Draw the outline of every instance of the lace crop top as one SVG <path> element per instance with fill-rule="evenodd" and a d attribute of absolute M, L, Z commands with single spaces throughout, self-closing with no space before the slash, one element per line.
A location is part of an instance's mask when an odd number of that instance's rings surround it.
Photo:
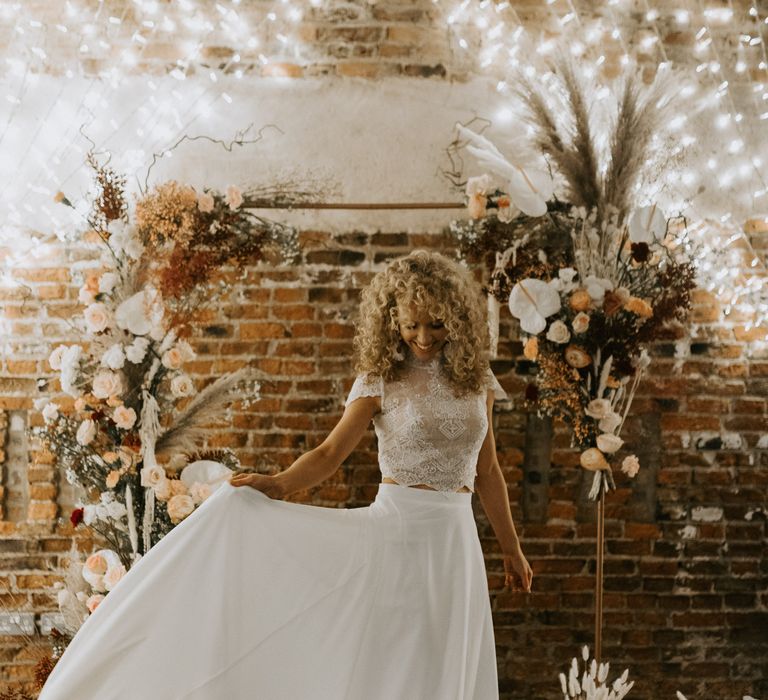
<path fill-rule="evenodd" d="M 386 382 L 380 377 L 357 376 L 344 406 L 361 397 L 381 396 L 381 412 L 374 415 L 373 422 L 378 442 L 379 464 L 382 475 L 406 486 L 425 484 L 440 491 L 455 491 L 466 485 L 473 492 L 477 459 L 488 428 L 486 401 L 487 390 L 457 398 L 440 368 L 440 358 L 422 362 L 410 355 L 404 372 L 396 381 Z M 506 394 L 489 368 L 485 385 L 499 399 L 506 398 Z"/>

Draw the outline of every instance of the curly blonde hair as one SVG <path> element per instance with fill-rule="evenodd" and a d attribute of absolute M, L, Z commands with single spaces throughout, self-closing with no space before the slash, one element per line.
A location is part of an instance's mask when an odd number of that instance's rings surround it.
<path fill-rule="evenodd" d="M 489 363 L 489 341 L 485 306 L 481 289 L 468 270 L 441 254 L 416 249 L 408 255 L 392 261 L 385 270 L 376 275 L 362 293 L 354 344 L 356 356 L 355 368 L 358 373 L 382 377 L 386 382 L 398 378 L 403 369 L 407 348 L 399 333 L 398 305 L 416 308 L 443 322 L 448 332 L 442 355 L 442 365 L 451 384 L 459 395 L 481 390 Z"/>

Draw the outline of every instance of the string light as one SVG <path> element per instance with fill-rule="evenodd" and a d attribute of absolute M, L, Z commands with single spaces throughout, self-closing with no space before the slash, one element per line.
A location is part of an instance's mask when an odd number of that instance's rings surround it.
<path fill-rule="evenodd" d="M 118 7 L 67 0 L 60 15 L 48 26 L 33 5 L 19 2 L 0 3 L 0 21 L 13 27 L 2 66 L 5 71 L 0 90 L 0 176 L 0 205 L 16 223 L 34 220 L 45 229 L 39 213 L 50 211 L 53 226 L 67 220 L 61 209 L 39 201 L 78 179 L 87 146 L 80 129 L 100 146 L 118 141 L 122 134 L 134 133 L 140 138 L 134 154 L 161 151 L 199 120 L 212 120 L 235 108 L 237 93 L 228 89 L 224 76 L 240 81 L 255 61 L 257 68 L 278 61 L 301 63 L 306 49 L 300 36 L 304 15 L 324 5 L 323 0 L 271 2 L 259 16 L 243 12 L 247 4 L 235 0 L 201 3 L 191 0 L 163 3 L 153 0 L 132 0 Z M 544 10 L 552 21 L 550 27 L 529 32 L 511 2 L 432 0 L 463 62 L 474 57 L 483 74 L 491 79 L 500 103 L 488 106 L 498 126 L 517 122 L 510 100 L 511 71 L 521 71 L 533 80 L 545 79 L 545 61 L 558 50 L 558 33 L 566 38 L 570 51 L 584 63 L 586 74 L 608 83 L 640 50 L 646 63 L 669 63 L 659 26 L 671 20 L 681 29 L 694 34 L 695 67 L 673 64 L 681 79 L 678 92 L 683 104 L 667 123 L 679 140 L 674 150 L 699 149 L 699 161 L 687 161 L 685 170 L 669 174 L 688 188 L 687 200 L 691 215 L 712 216 L 719 206 L 726 221 L 767 211 L 768 199 L 763 165 L 768 159 L 768 140 L 758 136 L 768 117 L 768 89 L 760 82 L 743 92 L 744 82 L 768 66 L 764 36 L 767 21 L 753 0 L 749 8 L 734 8 L 731 0 L 712 8 L 690 0 L 675 9 L 638 1 L 646 32 L 631 36 L 630 3 L 609 0 L 598 12 L 583 16 L 572 0 L 547 0 Z M 721 55 L 714 27 L 744 27 L 733 53 Z M 165 75 L 148 75 L 143 67 L 157 55 L 176 49 Z M 120 99 L 122 86 L 130 79 L 145 87 L 124 109 Z M 32 104 L 40 105 L 44 118 L 23 129 L 18 117 Z M 42 76 L 51 69 L 60 72 L 61 89 L 44 96 Z M 223 60 L 205 54 L 211 36 L 217 36 L 214 45 L 239 48 Z M 51 39 L 72 44 L 71 63 L 61 65 Z M 713 194 L 712 177 L 729 190 Z M 717 141 L 706 137 L 713 124 L 717 130 Z M 709 185 L 702 196 L 696 194 L 703 183 Z M 601 88 L 595 98 L 600 101 L 608 88 Z M 748 95 L 736 106 L 735 95 Z"/>

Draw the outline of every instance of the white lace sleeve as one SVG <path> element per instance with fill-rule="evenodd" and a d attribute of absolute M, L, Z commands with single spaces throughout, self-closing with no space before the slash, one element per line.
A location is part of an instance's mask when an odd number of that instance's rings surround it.
<path fill-rule="evenodd" d="M 364 397 L 374 397 L 376 396 L 383 397 L 383 381 L 381 377 L 370 377 L 367 375 L 358 375 L 355 380 L 344 405 L 347 406 L 355 400 Z"/>
<path fill-rule="evenodd" d="M 509 397 L 498 381 L 489 366 L 486 374 L 485 381 L 486 388 L 493 390 L 494 398 L 497 400 L 503 400 Z"/>

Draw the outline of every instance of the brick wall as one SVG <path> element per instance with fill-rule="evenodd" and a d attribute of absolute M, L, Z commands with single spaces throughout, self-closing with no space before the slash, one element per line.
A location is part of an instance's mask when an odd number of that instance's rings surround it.
<path fill-rule="evenodd" d="M 644 470 L 634 483 L 619 476 L 618 490 L 608 496 L 604 655 L 620 670 L 627 666 L 638 683 L 631 696 L 639 699 L 673 697 L 678 687 L 692 697 L 736 697 L 765 694 L 768 616 L 765 487 L 768 475 L 767 413 L 768 357 L 751 355 L 738 326 L 719 322 L 716 298 L 700 291 L 694 312 L 696 327 L 689 344 L 672 339 L 656 344 L 652 368 L 637 398 L 626 436 L 643 454 Z M 294 269 L 255 266 L 232 300 L 202 327 L 194 342 L 199 355 L 191 369 L 200 384 L 253 358 L 267 375 L 258 403 L 232 411 L 231 429 L 218 429 L 209 444 L 234 448 L 245 464 L 284 468 L 303 450 L 317 444 L 338 419 L 351 379 L 349 361 L 354 319 L 359 290 L 387 260 L 418 246 L 450 251 L 451 242 L 439 234 L 363 233 L 335 234 L 305 231 L 303 264 Z M 594 572 L 594 511 L 580 497 L 584 478 L 563 426 L 554 426 L 552 462 L 538 469 L 547 486 L 543 491 L 523 460 L 525 442 L 540 442 L 542 426 L 532 422 L 521 409 L 521 395 L 531 368 L 523 358 L 508 315 L 502 317 L 500 356 L 493 367 L 512 399 L 498 407 L 497 424 L 499 456 L 508 484 L 514 515 L 537 578 L 531 596 L 503 591 L 497 545 L 479 508 L 478 522 L 489 574 L 503 699 L 555 697 L 556 675 L 582 643 L 591 643 Z M 43 590 L 59 577 L 55 572 L 69 548 L 72 532 L 67 520 L 72 497 L 44 455 L 34 454 L 26 485 L 4 476 L 5 519 L 0 522 L 3 600 L 36 619 L 56 606 Z M 28 285 L 25 298 L 5 293 L 4 316 L 13 320 L 12 352 L 0 368 L 0 408 L 5 416 L 28 415 L 31 425 L 41 420 L 30 408 L 36 378 L 50 375 L 43 346 L 71 339 L 64 318 L 75 309 L 77 286 L 70 268 L 53 254 L 46 267 L 16 272 Z M 379 479 L 372 431 L 332 479 L 293 500 L 334 507 L 366 506 L 373 499 Z M 0 679 L 29 679 L 33 665 L 20 637 L 5 636 L 0 645 Z M 536 489 L 540 507 L 523 509 Z M 88 257 L 86 252 L 69 251 L 76 258 Z"/>
<path fill-rule="evenodd" d="M 690 698 L 765 697 L 768 660 L 768 569 L 765 562 L 768 471 L 768 363 L 762 330 L 745 330 L 745 320 L 734 314 L 723 320 L 720 300 L 703 290 L 698 293 L 691 338 L 658 342 L 649 374 L 638 395 L 626 436 L 634 435 L 645 466 L 635 482 L 622 481 L 608 500 L 604 654 L 618 672 L 628 665 L 637 683 L 630 696 L 638 700 L 672 698 L 679 687 Z M 89 80 L 118 62 L 125 75 L 163 77 L 176 68 L 203 82 L 213 69 L 258 84 L 261 77 L 376 79 L 396 76 L 454 84 L 479 74 L 503 79 L 506 68 L 480 66 L 485 33 L 480 27 L 446 30 L 446 3 L 412 0 L 307 3 L 304 18 L 294 25 L 284 19 L 284 2 L 231 2 L 248 31 L 227 31 L 214 0 L 199 0 L 194 4 L 212 25 L 191 55 L 188 42 L 201 36 L 180 22 L 173 32 L 160 28 L 159 18 L 171 4 L 161 1 L 154 19 L 128 0 L 105 1 L 103 10 L 121 21 L 110 26 L 106 48 L 89 39 L 89 52 L 79 51 L 86 21 L 53 13 L 51 2 L 23 2 L 24 15 L 41 22 L 41 29 L 25 25 L 23 36 L 2 15 L 0 41 L 7 55 L 29 55 L 31 72 L 60 77 L 68 67 Z M 192 370 L 199 385 L 253 358 L 269 377 L 258 403 L 232 411 L 231 430 L 218 430 L 210 445 L 235 448 L 244 463 L 284 469 L 301 450 L 315 446 L 335 423 L 349 385 L 352 326 L 359 290 L 386 260 L 420 246 L 449 251 L 451 243 L 438 234 L 397 232 L 360 233 L 304 230 L 305 259 L 298 269 L 254 267 L 232 302 L 213 314 L 194 341 L 199 356 Z M 496 545 L 479 510 L 478 523 L 486 554 L 496 631 L 502 698 L 517 700 L 557 696 L 557 674 L 583 642 L 591 642 L 594 557 L 594 512 L 582 499 L 583 476 L 562 426 L 553 426 L 551 461 L 548 425 L 524 414 L 520 398 L 530 372 L 506 315 L 495 371 L 513 399 L 497 409 L 497 441 L 517 524 L 536 573 L 533 595 L 504 593 Z M 45 626 L 55 603 L 44 589 L 54 582 L 73 538 L 67 515 L 75 496 L 45 454 L 27 451 L 24 429 L 41 421 L 31 407 L 37 380 L 51 375 L 45 359 L 55 343 L 73 341 L 65 320 L 78 310 L 75 266 L 93 257 L 89 250 L 58 249 L 11 273 L 20 286 L 0 286 L 3 328 L 0 374 L 0 602 L 19 616 L 0 618 L 0 684 L 31 680 L 34 660 L 21 632 Z M 574 3 L 521 0 L 505 9 L 505 19 L 522 22 L 535 37 L 580 36 L 598 24 L 620 27 L 623 39 L 587 44 L 587 53 L 605 52 L 604 74 L 615 74 L 623 49 L 651 67 L 665 57 L 690 70 L 711 55 L 695 53 L 696 30 L 702 23 L 701 3 L 659 4 L 659 42 L 644 42 L 653 32 L 645 17 L 652 3 Z M 728 77 L 735 108 L 750 117 L 760 96 L 752 88 L 768 77 L 760 65 L 760 46 L 739 48 L 735 35 L 761 31 L 746 15 L 751 1 L 731 2 L 739 22 L 708 24 Z M 294 499 L 332 507 L 365 506 L 373 499 L 379 478 L 372 432 L 330 481 Z M 765 263 L 768 236 L 764 225 L 748 227 L 754 247 Z M 48 58 L 38 60 L 24 48 L 36 31 Z M 556 20 L 575 8 L 579 20 L 563 26 Z M 443 152 L 445 135 L 434 136 L 432 153 Z M 674 17 L 679 8 L 691 12 L 684 27 Z M 739 55 L 747 68 L 737 75 L 732 68 Z M 72 24 L 67 34 L 54 29 L 59 21 Z M 460 33 L 468 41 L 469 51 L 456 43 Z M 274 24 L 266 16 L 271 9 L 281 15 Z M 121 60 L 126 49 L 136 62 Z"/>

